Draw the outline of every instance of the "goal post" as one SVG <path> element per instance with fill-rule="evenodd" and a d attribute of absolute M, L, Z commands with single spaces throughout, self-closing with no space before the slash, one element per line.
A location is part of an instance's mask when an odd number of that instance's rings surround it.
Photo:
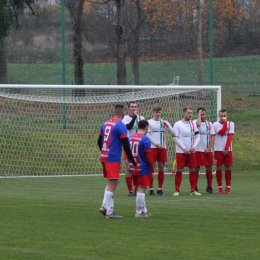
<path fill-rule="evenodd" d="M 186 106 L 192 107 L 194 115 L 199 106 L 205 107 L 207 112 L 207 120 L 216 121 L 218 112 L 221 108 L 221 86 L 181 86 L 177 85 L 159 86 L 131 86 L 97 85 L 21 85 L 1 84 L 0 89 L 0 159 L 1 163 L 0 172 L 0 177 L 29 176 L 73 176 L 97 174 L 102 174 L 102 168 L 99 159 L 99 152 L 97 141 L 101 124 L 112 116 L 113 106 L 120 103 L 124 105 L 127 113 L 127 106 L 130 101 L 137 101 L 139 114 L 143 115 L 148 121 L 152 116 L 153 106 L 162 106 L 162 118 L 173 124 L 182 118 L 182 109 Z M 175 145 L 169 133 L 167 139 L 168 160 L 165 171 L 170 173 L 175 156 Z M 122 174 L 124 171 L 124 164 L 122 164 Z"/>

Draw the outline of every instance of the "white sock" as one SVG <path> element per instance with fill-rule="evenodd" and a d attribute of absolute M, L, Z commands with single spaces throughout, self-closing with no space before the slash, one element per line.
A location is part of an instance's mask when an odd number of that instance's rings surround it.
<path fill-rule="evenodd" d="M 143 211 L 145 213 L 149 212 L 148 211 L 146 207 L 146 204 L 144 200 L 144 204 L 142 212 Z M 145 198 L 144 197 L 144 199 L 145 199 Z"/>
<path fill-rule="evenodd" d="M 106 186 L 104 193 L 102 206 L 105 208 L 106 208 L 106 204 L 105 195 L 106 190 L 108 186 Z"/>
<path fill-rule="evenodd" d="M 105 196 L 104 196 L 105 198 L 107 213 L 105 214 L 109 215 L 113 213 L 114 207 L 114 198 L 113 200 L 114 193 L 106 190 L 105 192 Z"/>
<path fill-rule="evenodd" d="M 136 212 L 137 214 L 141 214 L 143 210 L 143 208 L 145 204 L 145 194 L 143 193 L 137 192 L 136 201 Z"/>

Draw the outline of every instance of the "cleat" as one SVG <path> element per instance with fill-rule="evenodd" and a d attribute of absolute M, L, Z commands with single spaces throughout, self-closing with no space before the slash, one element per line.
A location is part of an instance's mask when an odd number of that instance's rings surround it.
<path fill-rule="evenodd" d="M 143 212 L 141 214 L 135 213 L 135 217 L 148 217 L 151 216 Z"/>
<path fill-rule="evenodd" d="M 222 187 L 219 187 L 218 189 L 218 193 L 221 194 L 223 194 L 223 190 Z"/>
<path fill-rule="evenodd" d="M 150 190 L 150 194 L 148 195 L 152 196 L 156 195 L 154 194 L 154 190 Z"/>
<path fill-rule="evenodd" d="M 157 194 L 161 195 L 159 196 L 164 196 L 164 194 L 162 190 L 157 190 Z"/>
<path fill-rule="evenodd" d="M 148 212 L 143 212 L 147 217 L 148 215 L 148 217 L 152 215 L 151 213 L 147 211 Z"/>
<path fill-rule="evenodd" d="M 108 218 L 122 219 L 123 217 L 124 216 L 117 215 L 117 214 L 113 212 L 112 214 L 108 215 L 106 213 L 105 217 Z"/>
<path fill-rule="evenodd" d="M 175 191 L 173 194 L 173 196 L 179 196 L 180 194 L 180 192 L 179 191 Z"/>
<path fill-rule="evenodd" d="M 197 188 L 196 186 L 195 191 L 198 192 L 198 187 Z"/>
<path fill-rule="evenodd" d="M 213 194 L 213 189 L 211 187 L 207 186 L 206 190 L 209 194 Z"/>
<path fill-rule="evenodd" d="M 190 195 L 197 196 L 201 196 L 201 193 L 200 193 L 195 190 L 193 191 L 192 191 Z"/>
<path fill-rule="evenodd" d="M 137 196 L 137 192 L 134 192 L 134 196 Z"/>
<path fill-rule="evenodd" d="M 133 191 L 129 191 L 128 197 L 129 196 L 134 196 L 134 192 Z"/>
<path fill-rule="evenodd" d="M 228 193 L 228 195 L 231 194 L 230 188 L 226 187 L 225 191 L 227 195 Z"/>
<path fill-rule="evenodd" d="M 171 175 L 172 173 L 172 175 L 176 175 L 176 171 L 172 171 Z"/>
<path fill-rule="evenodd" d="M 102 215 L 105 216 L 106 216 L 106 208 L 103 206 L 101 206 L 100 210 L 99 210 Z"/>

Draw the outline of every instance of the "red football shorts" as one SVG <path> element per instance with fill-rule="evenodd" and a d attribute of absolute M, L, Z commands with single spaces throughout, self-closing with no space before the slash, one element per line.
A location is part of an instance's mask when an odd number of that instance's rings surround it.
<path fill-rule="evenodd" d="M 117 162 L 102 162 L 103 170 L 103 174 L 104 178 L 111 179 L 119 179 L 120 171 L 121 167 L 121 163 Z"/>
<path fill-rule="evenodd" d="M 215 151 L 214 154 L 215 165 L 220 166 L 222 165 L 231 166 L 233 165 L 233 160 L 232 151 L 229 151 L 227 155 L 225 157 L 222 152 L 223 151 Z"/>
<path fill-rule="evenodd" d="M 167 150 L 163 148 L 164 149 L 152 148 L 151 151 L 151 155 L 153 162 L 157 162 L 156 161 L 164 163 L 167 162 Z"/>
<path fill-rule="evenodd" d="M 177 165 L 177 169 L 182 169 L 186 167 L 191 168 L 195 168 L 197 166 L 196 159 L 196 153 L 187 154 L 181 153 L 176 153 L 176 159 Z"/>
<path fill-rule="evenodd" d="M 197 152 L 195 153 L 196 155 L 196 160 L 197 166 L 212 166 L 213 164 L 213 153 L 211 152 L 207 154 L 206 154 L 203 152 Z"/>
<path fill-rule="evenodd" d="M 147 174 L 145 175 L 138 175 L 138 186 L 143 187 L 148 187 L 150 186 L 151 174 Z"/>

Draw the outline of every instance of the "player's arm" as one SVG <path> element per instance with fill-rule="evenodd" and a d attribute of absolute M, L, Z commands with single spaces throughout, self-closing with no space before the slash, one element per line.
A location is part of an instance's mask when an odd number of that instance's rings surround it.
<path fill-rule="evenodd" d="M 224 151 L 225 150 L 228 152 L 230 146 L 234 135 L 234 127 L 235 129 L 234 124 L 233 122 L 230 122 L 230 127 L 227 140 L 226 143 Z"/>
<path fill-rule="evenodd" d="M 98 138 L 97 143 L 101 152 L 102 149 L 102 135 L 100 134 Z"/>
<path fill-rule="evenodd" d="M 199 110 L 197 119 L 196 123 L 197 127 L 200 127 L 201 123 L 201 114 L 202 110 Z"/>
<path fill-rule="evenodd" d="M 190 149 L 190 150 L 192 153 L 195 152 L 196 146 L 199 144 L 200 140 L 200 136 L 199 131 L 196 131 L 194 135 L 195 135 L 195 141 L 193 145 Z"/>
<path fill-rule="evenodd" d="M 224 121 L 223 124 L 222 128 L 217 132 L 219 135 L 224 136 L 226 132 L 227 128 L 227 121 Z"/>
<path fill-rule="evenodd" d="M 175 132 L 174 128 L 172 128 L 169 122 L 165 120 L 164 119 L 163 123 L 168 129 L 168 130 L 171 134 L 172 136 L 176 136 L 176 132 Z"/>
<path fill-rule="evenodd" d="M 157 147 L 157 145 L 161 145 L 157 143 L 152 137 L 151 130 L 149 126 L 148 131 L 146 135 L 147 135 L 147 136 L 150 140 L 153 145 Z"/>
<path fill-rule="evenodd" d="M 126 125 L 127 130 L 131 130 L 133 128 L 135 121 L 137 117 L 137 115 L 134 115 L 131 121 L 127 124 Z"/>
<path fill-rule="evenodd" d="M 129 141 L 127 137 L 123 138 L 121 138 L 121 141 L 125 152 L 126 152 L 128 160 L 129 158 L 130 160 L 133 164 L 135 166 L 137 165 L 135 160 L 133 156 L 130 148 Z"/>
<path fill-rule="evenodd" d="M 215 135 L 213 133 L 211 136 L 210 134 L 210 139 L 209 146 L 205 149 L 205 153 L 207 153 L 211 152 L 211 150 L 214 144 L 215 139 Z"/>

